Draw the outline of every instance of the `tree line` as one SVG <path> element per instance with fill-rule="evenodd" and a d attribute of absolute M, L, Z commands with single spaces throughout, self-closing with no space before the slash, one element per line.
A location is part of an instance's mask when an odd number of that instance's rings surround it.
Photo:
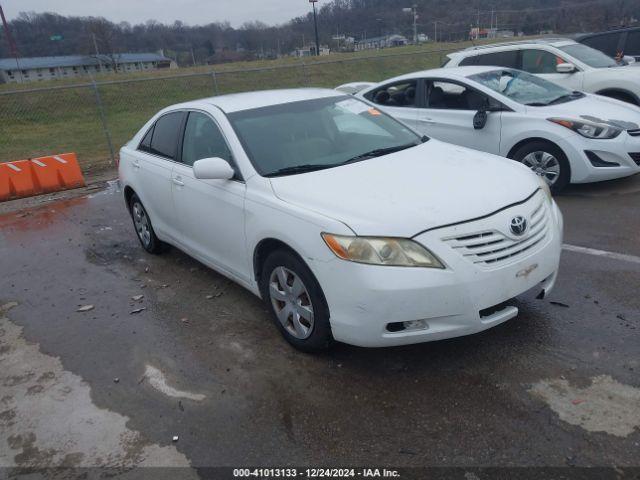
<path fill-rule="evenodd" d="M 114 23 L 103 18 L 66 16 L 50 13 L 22 12 L 8 24 L 22 57 L 97 53 L 146 52 L 162 50 L 182 66 L 259 58 L 271 58 L 286 54 L 313 41 L 313 23 L 311 14 L 299 17 L 277 26 L 270 26 L 258 21 L 248 22 L 237 28 L 222 20 L 194 27 L 177 21 L 172 24 L 164 24 L 151 20 L 142 24 Z M 596 31 L 635 22 L 634 14 L 640 15 L 640 0 L 369 0 L 331 0 L 320 6 L 318 17 L 321 43 L 329 45 L 332 49 L 349 48 L 340 36 L 352 37 L 357 40 L 396 33 L 413 38 L 413 15 L 402 10 L 415 4 L 418 12 L 418 31 L 433 38 L 436 33 L 439 41 L 454 41 L 468 39 L 470 28 L 479 25 L 484 28 L 496 25 L 498 29 L 534 34 L 544 31 L 563 33 Z M 6 34 L 3 29 L 0 35 L 0 57 L 11 56 Z"/>

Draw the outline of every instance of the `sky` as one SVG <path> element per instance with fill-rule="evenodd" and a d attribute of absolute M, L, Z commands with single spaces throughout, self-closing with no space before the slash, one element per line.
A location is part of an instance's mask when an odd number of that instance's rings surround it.
<path fill-rule="evenodd" d="M 245 22 L 258 20 L 271 25 L 285 22 L 310 11 L 311 7 L 308 0 L 0 0 L 0 2 L 8 19 L 14 19 L 21 11 L 46 12 L 53 12 L 68 16 L 99 16 L 115 22 L 126 21 L 132 24 L 143 23 L 150 19 L 165 23 L 171 23 L 178 20 L 190 25 L 199 25 L 219 21 L 229 21 L 235 28 Z"/>

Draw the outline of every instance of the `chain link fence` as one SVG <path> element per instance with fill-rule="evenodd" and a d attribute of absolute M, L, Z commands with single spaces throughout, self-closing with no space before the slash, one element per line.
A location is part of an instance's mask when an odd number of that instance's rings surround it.
<path fill-rule="evenodd" d="M 0 162 L 75 151 L 86 175 L 114 166 L 119 150 L 153 114 L 164 107 L 181 102 L 224 94 L 277 88 L 322 87 L 333 88 L 340 84 L 355 81 L 380 81 L 386 78 L 414 71 L 438 67 L 449 50 L 439 50 L 410 53 L 392 53 L 335 60 L 299 62 L 252 69 L 216 71 L 98 82 L 7 91 L 0 91 Z"/>

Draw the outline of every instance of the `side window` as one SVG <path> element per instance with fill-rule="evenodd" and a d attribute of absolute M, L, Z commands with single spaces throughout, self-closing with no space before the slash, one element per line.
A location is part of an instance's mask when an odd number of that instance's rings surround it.
<path fill-rule="evenodd" d="M 469 56 L 471 57 L 466 57 L 459 62 L 459 66 L 472 66 L 477 64 L 477 61 L 478 57 L 476 56 Z"/>
<path fill-rule="evenodd" d="M 607 34 L 599 35 L 587 38 L 581 41 L 581 43 L 601 51 L 607 55 L 613 57 L 617 55 L 618 51 L 618 47 L 620 39 L 621 33 L 611 33 Z"/>
<path fill-rule="evenodd" d="M 624 48 L 624 55 L 627 55 L 636 57 L 640 57 L 640 30 L 635 30 L 628 33 L 626 44 Z"/>
<path fill-rule="evenodd" d="M 482 54 L 477 56 L 474 65 L 487 66 L 496 66 L 510 68 L 519 69 L 518 50 L 513 50 L 509 51 L 505 51 Z"/>
<path fill-rule="evenodd" d="M 373 102 L 382 106 L 397 107 L 415 107 L 416 105 L 417 79 L 408 81 L 386 85 L 368 94 L 367 98 Z"/>
<path fill-rule="evenodd" d="M 531 49 L 529 50 L 524 50 L 522 54 L 522 70 L 532 74 L 549 74 L 557 72 L 557 65 L 565 62 L 562 58 L 544 50 Z"/>
<path fill-rule="evenodd" d="M 159 118 L 154 126 L 149 153 L 151 153 L 174 160 L 176 159 L 180 130 L 184 116 L 184 112 L 174 112 L 165 115 Z"/>
<path fill-rule="evenodd" d="M 143 138 L 138 148 L 138 150 L 144 151 L 146 152 L 150 152 L 151 148 L 151 140 L 153 133 L 155 125 L 153 125 L 148 131 Z"/>
<path fill-rule="evenodd" d="M 456 83 L 443 81 L 434 81 L 429 84 L 427 96 L 427 108 L 436 109 L 461 110 L 471 110 L 476 111 L 485 106 L 488 100 L 487 96 L 481 93 Z"/>
<path fill-rule="evenodd" d="M 187 120 L 183 142 L 182 161 L 185 164 L 191 166 L 198 160 L 206 158 L 218 157 L 226 160 L 231 163 L 231 153 L 223 136 L 218 127 L 212 119 L 203 113 L 195 112 L 190 112 Z"/>

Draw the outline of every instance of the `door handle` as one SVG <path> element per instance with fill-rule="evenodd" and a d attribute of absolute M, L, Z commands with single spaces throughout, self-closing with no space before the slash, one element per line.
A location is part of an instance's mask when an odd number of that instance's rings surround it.
<path fill-rule="evenodd" d="M 422 119 L 421 117 L 421 122 L 428 124 L 436 124 L 437 122 L 432 119 L 427 117 L 423 117 Z"/>
<path fill-rule="evenodd" d="M 140 163 L 138 161 L 134 161 L 132 164 L 133 168 L 138 169 L 140 169 Z"/>
<path fill-rule="evenodd" d="M 185 184 L 181 181 L 181 177 L 173 177 L 173 179 L 172 180 L 175 185 L 180 186 L 184 186 Z"/>

